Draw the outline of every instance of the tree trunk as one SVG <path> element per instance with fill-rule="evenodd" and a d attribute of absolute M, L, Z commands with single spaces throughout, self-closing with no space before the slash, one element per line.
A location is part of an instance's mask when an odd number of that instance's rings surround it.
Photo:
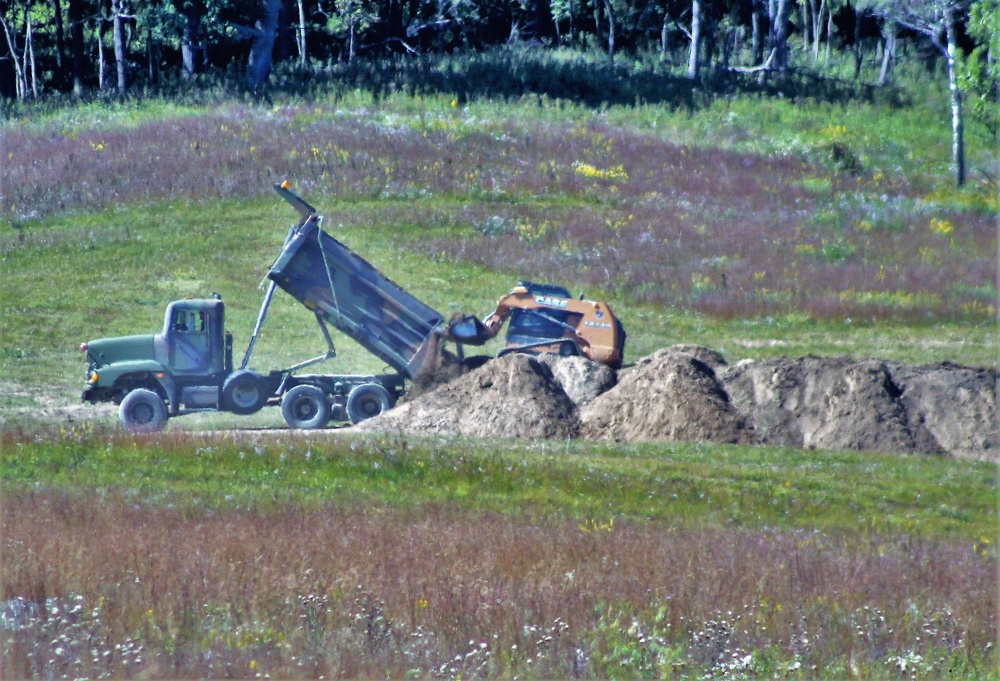
<path fill-rule="evenodd" d="M 352 17 L 349 24 L 348 58 L 348 63 L 352 62 L 355 56 L 355 21 Z"/>
<path fill-rule="evenodd" d="M 32 95 L 36 100 L 38 96 L 37 71 L 36 65 L 31 17 L 30 10 L 30 6 L 25 6 L 25 40 L 23 62 L 25 66 L 26 76 L 30 73 L 30 83 Z"/>
<path fill-rule="evenodd" d="M 297 43 L 300 59 L 300 67 L 305 69 L 307 65 L 306 21 L 306 16 L 304 4 L 304 0 L 297 0 L 299 24 L 297 32 Z"/>
<path fill-rule="evenodd" d="M 14 31 L 16 27 L 9 26 L 2 15 L 0 15 L 0 23 L 2 25 L 8 48 L 13 64 L 15 75 L 15 92 L 17 100 L 23 100 L 26 96 L 27 86 L 24 68 L 18 56 L 16 35 Z"/>
<path fill-rule="evenodd" d="M 154 36 L 151 27 L 147 26 L 146 37 L 146 47 L 148 72 L 148 76 L 150 84 L 157 84 L 159 72 L 158 65 L 158 56 L 160 52 L 157 40 Z"/>
<path fill-rule="evenodd" d="M 857 6 L 854 7 L 854 17 L 855 21 L 854 26 L 853 43 L 855 66 L 855 80 L 860 77 L 862 65 L 861 25 L 862 17 L 862 10 Z"/>
<path fill-rule="evenodd" d="M 668 41 L 669 13 L 665 12 L 660 32 L 660 50 L 661 60 L 665 60 L 667 56 L 668 46 Z"/>
<path fill-rule="evenodd" d="M 116 65 L 117 85 L 118 94 L 123 95 L 128 90 L 129 79 L 126 50 L 125 29 L 124 25 L 125 5 L 126 0 L 112 0 L 113 42 Z"/>
<path fill-rule="evenodd" d="M 952 117 L 952 153 L 956 185 L 960 187 L 964 185 L 966 180 L 964 137 L 964 121 L 962 101 L 962 95 L 958 81 L 958 54 L 954 8 L 949 6 L 946 11 L 945 22 L 947 46 L 947 59 Z"/>
<path fill-rule="evenodd" d="M 811 45 L 810 32 L 811 25 L 810 22 L 809 6 L 813 0 L 802 0 L 799 2 L 800 8 L 800 14 L 802 29 L 802 50 L 803 54 L 808 54 Z"/>
<path fill-rule="evenodd" d="M 884 87 L 889 81 L 890 70 L 895 59 L 897 34 L 897 29 L 896 20 L 889 18 L 884 21 L 883 31 L 884 43 L 881 68 L 877 84 Z"/>
<path fill-rule="evenodd" d="M 265 0 L 264 7 L 264 16 L 255 23 L 255 37 L 250 51 L 246 81 L 248 88 L 255 89 L 266 84 L 272 67 L 272 55 L 276 37 L 281 0 Z"/>
<path fill-rule="evenodd" d="M 99 90 L 102 91 L 105 89 L 105 75 L 106 65 L 102 38 L 103 20 L 99 18 L 97 21 L 98 26 L 97 28 L 96 35 L 98 58 L 98 80 Z"/>
<path fill-rule="evenodd" d="M 788 55 L 789 17 L 791 9 L 791 0 L 777 0 L 777 5 L 771 4 L 771 28 L 769 40 L 771 49 L 767 62 L 772 70 L 784 70 L 788 68 Z"/>
<path fill-rule="evenodd" d="M 186 79 L 192 78 L 202 71 L 202 67 L 204 63 L 204 49 L 198 42 L 202 16 L 201 9 L 194 3 L 190 3 L 185 6 L 183 12 L 185 19 L 181 40 L 182 68 L 182 77 Z"/>
<path fill-rule="evenodd" d="M 813 42 L 813 59 L 814 63 L 819 61 L 819 57 L 821 38 L 823 31 L 824 15 L 826 11 L 826 0 L 821 0 L 818 8 L 813 16 L 812 32 Z M 815 0 L 810 0 L 810 4 L 814 9 L 816 6 Z"/>
<path fill-rule="evenodd" d="M 73 92 L 74 96 L 79 97 L 83 95 L 83 87 L 85 67 L 85 45 L 83 25 L 83 0 L 69 0 L 68 11 L 70 23 L 70 46 L 72 66 Z"/>
<path fill-rule="evenodd" d="M 752 58 L 752 63 L 756 65 L 761 63 L 763 59 L 764 44 L 763 37 L 761 0 L 752 0 L 752 38 L 751 42 Z"/>
<path fill-rule="evenodd" d="M 824 63 L 829 63 L 831 52 L 833 28 L 833 8 L 831 7 L 828 13 L 827 18 L 826 43 L 824 57 Z"/>
<path fill-rule="evenodd" d="M 692 0 L 692 11 L 690 41 L 690 48 L 688 68 L 688 78 L 691 80 L 696 80 L 698 75 L 699 61 L 699 52 L 701 33 L 701 0 Z"/>
<path fill-rule="evenodd" d="M 604 5 L 608 20 L 608 52 L 609 58 L 613 63 L 615 56 L 615 23 L 612 4 L 611 0 L 605 0 Z"/>
<path fill-rule="evenodd" d="M 354 59 L 354 19 L 352 18 L 349 32 L 347 38 L 347 63 L 350 64 Z"/>

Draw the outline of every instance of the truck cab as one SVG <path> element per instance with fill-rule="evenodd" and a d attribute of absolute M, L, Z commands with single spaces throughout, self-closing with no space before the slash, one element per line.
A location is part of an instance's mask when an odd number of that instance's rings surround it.
<path fill-rule="evenodd" d="M 109 401 L 121 405 L 135 393 L 139 395 L 131 400 L 140 403 L 137 413 L 127 415 L 149 420 L 150 430 L 159 429 L 168 415 L 177 415 L 183 407 L 220 409 L 226 383 L 232 376 L 232 335 L 225 331 L 225 304 L 218 295 L 205 299 L 187 299 L 171 302 L 166 309 L 161 333 L 97 339 L 80 345 L 87 358 L 86 383 L 81 399 L 91 403 Z M 243 406 L 262 406 L 266 396 L 262 394 L 251 400 L 241 400 Z M 262 384 L 258 392 L 265 392 Z"/>

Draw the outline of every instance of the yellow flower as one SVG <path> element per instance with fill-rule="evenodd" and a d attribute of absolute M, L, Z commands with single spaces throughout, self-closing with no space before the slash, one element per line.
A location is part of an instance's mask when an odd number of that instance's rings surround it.
<path fill-rule="evenodd" d="M 588 178 L 597 179 L 621 179 L 628 180 L 628 175 L 621 164 L 605 170 L 599 169 L 591 164 L 576 162 L 574 165 L 574 172 Z"/>
<path fill-rule="evenodd" d="M 947 220 L 940 220 L 933 218 L 930 221 L 930 229 L 935 233 L 942 235 L 946 235 L 951 234 L 954 230 L 954 225 Z"/>

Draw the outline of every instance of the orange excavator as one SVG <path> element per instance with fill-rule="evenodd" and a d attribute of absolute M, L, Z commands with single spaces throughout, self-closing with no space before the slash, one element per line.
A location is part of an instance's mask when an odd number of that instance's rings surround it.
<path fill-rule="evenodd" d="M 452 319 L 445 334 L 446 339 L 469 345 L 481 345 L 498 335 L 505 322 L 509 321 L 505 347 L 498 352 L 498 356 L 516 352 L 533 354 L 552 353 L 566 356 L 579 355 L 617 369 L 622 363 L 626 335 L 623 326 L 606 303 L 571 297 L 567 289 L 559 286 L 519 281 L 516 287 L 499 299 L 495 310 L 481 321 L 474 316 L 466 315 Z"/>

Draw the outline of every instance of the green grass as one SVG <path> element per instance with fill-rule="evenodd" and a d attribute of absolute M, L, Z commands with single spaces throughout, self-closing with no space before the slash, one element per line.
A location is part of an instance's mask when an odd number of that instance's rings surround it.
<path fill-rule="evenodd" d="M 815 529 L 834 535 L 854 533 L 977 540 L 993 535 L 997 470 L 992 464 L 935 458 L 792 450 L 787 448 L 670 444 L 616 445 L 576 442 L 521 443 L 392 437 L 363 437 L 334 433 L 314 435 L 262 433 L 204 435 L 166 434 L 149 438 L 109 437 L 105 429 L 79 426 L 5 437 L 2 457 L 4 489 L 9 493 L 25 490 L 91 490 L 145 504 L 205 508 L 259 508 L 273 505 L 406 508 L 441 504 L 465 512 L 497 512 L 518 517 L 607 522 L 613 518 L 662 523 L 680 527 Z"/>

